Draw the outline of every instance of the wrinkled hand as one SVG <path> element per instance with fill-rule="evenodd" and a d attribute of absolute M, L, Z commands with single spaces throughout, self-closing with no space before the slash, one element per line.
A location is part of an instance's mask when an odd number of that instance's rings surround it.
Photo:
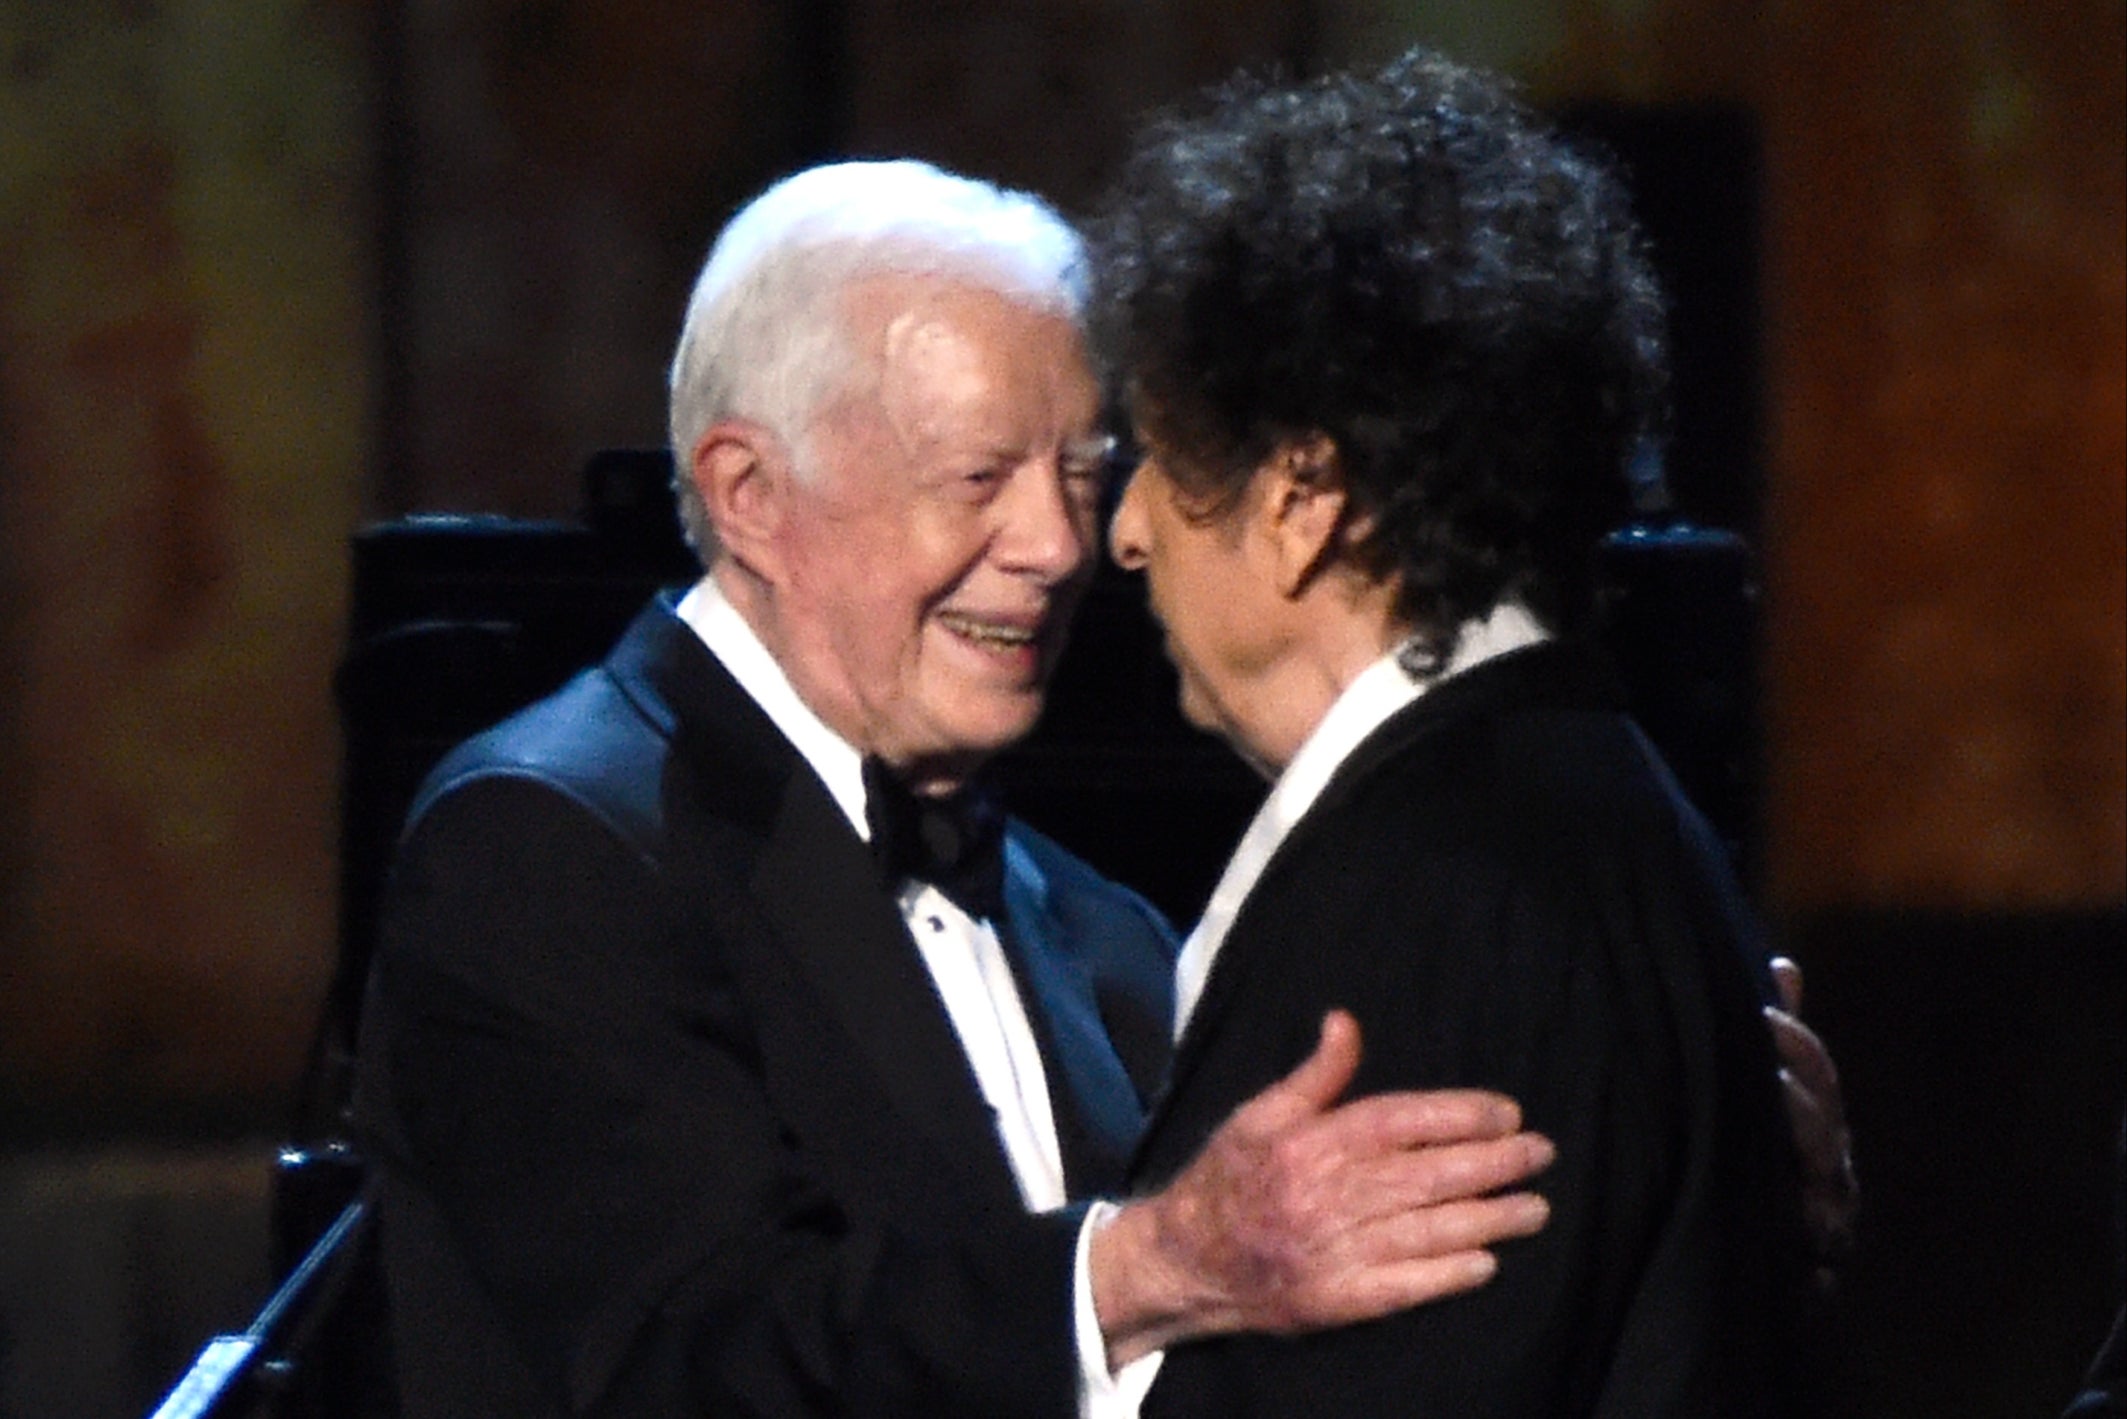
<path fill-rule="evenodd" d="M 1785 957 L 1775 957 L 1771 964 L 1783 1005 L 1765 1010 L 1779 1060 L 1782 1090 L 1803 1167 L 1805 1217 L 1821 1268 L 1819 1280 L 1828 1284 L 1832 1279 L 1830 1267 L 1851 1251 L 1860 1194 L 1837 1069 L 1821 1039 L 1801 1021 L 1802 975 L 1799 965 Z"/>
<path fill-rule="evenodd" d="M 1542 1136 L 1520 1131 L 1519 1107 L 1503 1096 L 1469 1089 L 1385 1094 L 1334 1106 L 1356 1071 L 1361 1050 L 1357 1022 L 1335 1010 L 1325 1018 L 1317 1051 L 1290 1074 L 1237 1109 L 1178 1178 L 1159 1194 L 1127 1204 L 1093 1240 L 1090 1261 L 1095 1304 L 1113 1367 L 1181 1340 L 1230 1331 L 1289 1333 L 1367 1319 L 1472 1288 L 1489 1279 L 1498 1265 L 1487 1246 L 1539 1230 L 1549 1216 L 1544 1199 L 1527 1192 L 1492 1195 L 1548 1166 L 1554 1150 Z"/>

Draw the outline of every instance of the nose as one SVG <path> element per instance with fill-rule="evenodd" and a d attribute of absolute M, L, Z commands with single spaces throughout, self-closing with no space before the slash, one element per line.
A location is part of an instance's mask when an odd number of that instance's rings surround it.
<path fill-rule="evenodd" d="M 1053 462 L 1024 468 L 1010 482 L 1002 525 L 993 545 L 1006 568 L 1038 577 L 1047 585 L 1071 579 L 1086 568 L 1093 555 L 1097 519 L 1076 494 L 1058 464 Z"/>
<path fill-rule="evenodd" d="M 1142 505 L 1142 480 L 1133 474 L 1124 474 L 1125 481 L 1109 526 L 1109 553 L 1115 563 L 1126 571 L 1142 571 L 1146 563 L 1144 520 Z"/>

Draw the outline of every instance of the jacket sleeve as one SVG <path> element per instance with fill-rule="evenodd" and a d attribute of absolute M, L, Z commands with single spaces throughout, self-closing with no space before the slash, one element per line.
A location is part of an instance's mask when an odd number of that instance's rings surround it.
<path fill-rule="evenodd" d="M 675 911 L 666 866 L 579 797 L 532 774 L 474 775 L 427 801 L 401 848 L 364 1020 L 357 1104 L 360 1138 L 388 1181 L 383 1221 L 401 1379 L 454 1415 L 512 1410 L 511 1388 L 539 1393 L 555 1413 L 668 1417 L 722 1414 L 1061 1418 L 1076 1413 L 1069 1284 L 1077 1213 L 920 1214 L 828 1179 L 807 1135 L 819 1122 L 780 1115 L 764 1072 L 758 1025 L 729 969 L 724 941 L 704 939 L 699 915 Z"/>

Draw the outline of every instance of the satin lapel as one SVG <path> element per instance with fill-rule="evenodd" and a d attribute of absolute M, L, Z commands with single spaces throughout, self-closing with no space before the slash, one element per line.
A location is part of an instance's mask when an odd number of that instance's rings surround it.
<path fill-rule="evenodd" d="M 1248 984 L 1252 966 L 1260 952 L 1299 949 L 1305 943 L 1259 940 L 1255 926 L 1263 914 L 1263 902 L 1275 899 L 1294 863 L 1307 856 L 1308 844 L 1374 771 L 1447 725 L 1534 696 L 1551 696 L 1562 683 L 1579 683 L 1580 653 L 1547 644 L 1510 652 L 1431 688 L 1382 723 L 1355 747 L 1273 854 L 1230 924 L 1186 1029 L 1174 1047 L 1174 1066 L 1145 1136 L 1154 1133 L 1168 1113 L 1166 1101 L 1181 1095 Z"/>
<path fill-rule="evenodd" d="M 1015 1208 L 1022 1204 L 990 1112 L 908 928 L 880 884 L 871 856 L 822 785 L 809 772 L 796 772 L 754 870 L 750 884 L 777 938 L 862 1055 L 863 1061 L 908 1123 L 977 1174 Z"/>
<path fill-rule="evenodd" d="M 1571 705 L 1603 710 L 1620 709 L 1623 700 L 1612 670 L 1599 653 L 1579 645 L 1553 641 L 1513 651 L 1443 681 L 1381 724 L 1350 753 L 1310 808 L 1277 849 L 1235 917 L 1177 1048 L 1167 1087 L 1152 1110 L 1146 1137 L 1157 1131 L 1168 1112 L 1165 1102 L 1181 1094 L 1235 1002 L 1245 992 L 1253 960 L 1260 951 L 1297 949 L 1305 943 L 1259 941 L 1252 927 L 1261 914 L 1260 902 L 1272 898 L 1312 840 L 1365 780 L 1390 759 L 1415 751 L 1425 739 L 1448 726 L 1514 706 Z"/>
<path fill-rule="evenodd" d="M 1063 942 L 1063 926 L 1048 904 L 1048 882 L 1031 857 L 1008 837 L 1006 844 L 1005 898 L 1007 919 L 1000 932 L 1032 1024 L 1040 1041 L 1069 1195 L 1078 1198 L 1114 1192 L 1123 1184 L 1125 1167 L 1142 1123 L 1135 1088 L 1103 1029 L 1093 986 Z"/>
<path fill-rule="evenodd" d="M 999 1205 L 1022 1206 L 990 1113 L 918 951 L 876 872 L 867 848 L 823 786 L 769 719 L 662 600 L 641 615 L 608 662 L 629 693 L 670 733 L 692 784 L 681 795 L 730 820 L 753 854 L 743 879 L 752 911 L 703 908 L 731 929 L 786 957 L 858 1050 L 848 1067 L 869 1069 L 896 1110 Z M 731 872 L 730 849 L 703 844 L 695 850 L 718 857 L 723 872 Z M 705 890 L 714 878 L 706 864 L 702 870 Z"/>
<path fill-rule="evenodd" d="M 1145 1129 L 1130 1169 L 1133 1180 L 1143 1174 L 1153 1141 L 1172 1109 L 1172 1100 L 1186 1096 L 1189 1083 L 1212 1043 L 1221 1034 L 1229 1011 L 1250 972 L 1251 941 L 1248 930 L 1253 906 L 1270 880 L 1270 870 L 1286 852 L 1283 843 L 1233 920 L 1184 1030 L 1177 1042 L 1168 1078 L 1151 1105 Z"/>

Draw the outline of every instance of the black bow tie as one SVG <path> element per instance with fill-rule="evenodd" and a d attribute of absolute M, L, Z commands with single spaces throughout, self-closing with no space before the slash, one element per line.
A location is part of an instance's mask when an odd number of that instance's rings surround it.
<path fill-rule="evenodd" d="M 915 794 L 881 761 L 867 756 L 862 767 L 873 854 L 890 884 L 907 877 L 934 885 L 971 917 L 998 920 L 1003 913 L 1003 813 L 994 795 L 979 781 L 941 798 Z"/>

